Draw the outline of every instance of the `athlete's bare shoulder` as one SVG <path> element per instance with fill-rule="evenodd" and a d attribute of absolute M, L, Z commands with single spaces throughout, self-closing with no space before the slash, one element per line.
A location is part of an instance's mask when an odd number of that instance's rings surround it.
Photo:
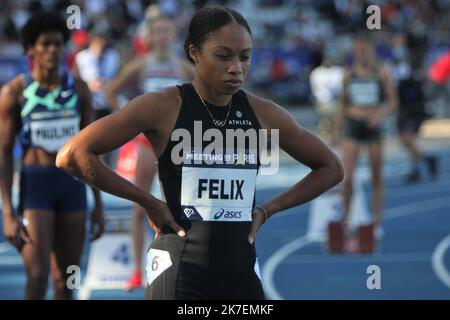
<path fill-rule="evenodd" d="M 20 101 L 20 97 L 24 89 L 25 85 L 25 74 L 19 74 L 12 79 L 1 87 L 0 96 L 0 103 L 2 107 L 8 109 L 17 105 Z"/>
<path fill-rule="evenodd" d="M 18 95 L 24 90 L 25 84 L 25 74 L 22 73 L 17 75 L 8 82 L 3 85 L 2 88 L 13 94 Z"/>
<path fill-rule="evenodd" d="M 181 96 L 179 91 L 176 86 L 171 86 L 173 87 L 168 87 L 158 92 L 154 92 L 148 93 L 143 94 L 142 97 L 144 101 L 150 102 L 150 104 L 143 104 L 152 106 L 153 111 L 160 111 L 163 113 L 169 113 L 176 110 L 180 107 L 181 103 Z"/>

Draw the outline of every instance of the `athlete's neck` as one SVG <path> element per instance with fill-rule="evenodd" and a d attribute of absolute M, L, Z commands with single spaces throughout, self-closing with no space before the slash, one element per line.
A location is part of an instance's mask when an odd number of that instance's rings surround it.
<path fill-rule="evenodd" d="M 94 42 L 89 46 L 89 50 L 97 57 L 100 58 L 103 54 L 105 50 L 105 46 Z"/>
<path fill-rule="evenodd" d="M 50 90 L 56 87 L 59 83 L 61 78 L 57 68 L 45 68 L 40 66 L 36 63 L 32 71 L 32 78 L 39 83 L 42 87 Z"/>
<path fill-rule="evenodd" d="M 204 84 L 196 78 L 192 81 L 192 83 L 195 88 L 195 89 L 202 99 L 206 102 L 206 101 L 216 106 L 222 106 L 227 107 L 229 104 L 232 97 L 231 95 L 224 95 L 211 88 L 206 85 L 202 85 Z"/>
<path fill-rule="evenodd" d="M 360 62 L 356 64 L 355 69 L 357 73 L 363 74 L 367 74 L 372 72 L 374 68 L 374 63 L 369 61 L 365 62 Z"/>

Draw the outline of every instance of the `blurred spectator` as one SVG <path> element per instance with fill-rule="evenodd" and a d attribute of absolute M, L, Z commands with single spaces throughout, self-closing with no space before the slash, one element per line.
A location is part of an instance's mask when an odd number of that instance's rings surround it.
<path fill-rule="evenodd" d="M 96 120 L 110 113 L 110 109 L 104 97 L 103 90 L 107 82 L 108 82 L 115 77 L 119 69 L 120 63 L 120 57 L 116 49 L 109 46 L 108 45 L 109 34 L 102 31 L 92 30 L 89 35 L 90 39 L 88 48 L 81 51 L 75 56 L 76 68 L 80 76 L 87 84 L 92 94 L 92 101 L 93 107 L 96 113 L 95 118 Z"/>
<path fill-rule="evenodd" d="M 253 69 L 270 68 L 263 71 L 252 71 L 253 75 L 271 73 L 270 67 L 275 66 L 277 76 L 283 65 L 288 69 L 280 73 L 288 73 L 288 82 L 282 75 L 280 81 L 270 82 L 267 88 L 261 87 L 262 80 L 250 75 L 248 86 L 255 86 L 275 96 L 271 98 L 288 100 L 298 105 L 307 102 L 311 91 L 307 85 L 310 71 L 319 65 L 319 58 L 323 52 L 323 45 L 340 38 L 343 46 L 353 31 L 365 29 L 368 16 L 366 9 L 368 5 L 375 4 L 381 8 L 382 30 L 372 32 L 377 41 L 378 55 L 384 59 L 391 59 L 396 54 L 387 43 L 390 33 L 402 32 L 405 36 L 406 45 L 410 52 L 410 60 L 414 69 L 422 64 L 425 55 L 437 45 L 450 48 L 449 40 L 450 20 L 450 2 L 446 0 L 392 0 L 250 0 L 246 1 L 210 0 L 194 0 L 190 1 L 172 0 L 61 0 L 57 1 L 47 0 L 36 1 L 24 0 L 2 0 L 0 6 L 0 56 L 4 50 L 9 51 L 11 41 L 15 41 L 16 30 L 21 27 L 31 13 L 41 8 L 58 11 L 62 14 L 71 3 L 81 7 L 81 28 L 86 30 L 94 28 L 109 32 L 115 44 L 124 59 L 146 54 L 150 48 L 146 44 L 145 26 L 148 22 L 144 8 L 148 6 L 159 7 L 161 13 L 172 18 L 180 31 L 179 38 L 183 39 L 187 23 L 195 10 L 205 5 L 226 4 L 243 12 L 252 24 L 254 43 L 254 53 Z M 296 70 L 290 70 L 294 55 L 298 55 Z M 262 51 L 265 55 L 264 59 L 259 59 Z M 310 55 L 310 59 L 304 59 L 305 55 Z M 292 74 L 296 74 L 296 79 L 292 79 Z M 129 51 L 130 45 L 134 51 Z"/>
<path fill-rule="evenodd" d="M 319 117 L 319 133 L 328 138 L 332 130 L 333 119 L 337 110 L 342 89 L 343 73 L 343 69 L 341 66 L 335 65 L 331 59 L 328 58 L 323 61 L 323 63 L 312 71 L 310 77 L 310 84 L 314 99 L 314 104 Z"/>
<path fill-rule="evenodd" d="M 139 25 L 135 34 L 134 35 L 132 40 L 133 50 L 132 56 L 138 58 L 146 55 L 150 50 L 149 32 L 150 28 L 150 24 L 152 20 L 161 14 L 161 10 L 159 5 L 153 4 L 147 7 L 145 11 L 145 17 L 143 21 Z"/>
<path fill-rule="evenodd" d="M 83 30 L 78 30 L 74 32 L 73 31 L 71 38 L 72 50 L 68 53 L 67 58 L 67 66 L 69 70 L 74 70 L 75 64 L 75 58 L 77 54 L 81 51 L 85 49 L 89 46 L 89 35 L 87 31 Z"/>
<path fill-rule="evenodd" d="M 406 178 L 406 182 L 410 183 L 414 183 L 419 181 L 421 177 L 420 168 L 420 164 L 423 160 L 428 168 L 430 174 L 434 179 L 437 175 L 437 156 L 425 155 L 417 143 L 417 135 L 422 124 L 428 117 L 425 108 L 425 94 L 423 88 L 423 81 L 422 76 L 419 71 L 415 71 L 408 64 L 404 63 L 398 67 L 402 68 L 398 72 L 398 86 L 399 106 L 397 118 L 397 125 L 400 141 L 409 154 L 412 163 L 412 167 L 410 172 Z"/>

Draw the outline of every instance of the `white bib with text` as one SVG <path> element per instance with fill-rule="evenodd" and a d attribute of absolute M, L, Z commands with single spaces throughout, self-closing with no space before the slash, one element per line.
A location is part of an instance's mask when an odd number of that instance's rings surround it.
<path fill-rule="evenodd" d="M 55 153 L 68 141 L 79 132 L 80 120 L 80 116 L 67 118 L 47 120 L 33 121 L 30 124 L 32 142 L 35 147 L 40 147 L 49 152 Z"/>
<path fill-rule="evenodd" d="M 252 221 L 251 215 L 255 191 L 256 176 L 257 172 L 256 168 L 230 168 L 183 166 L 182 174 L 181 197 L 182 218 L 190 220 L 215 221 L 226 222 L 235 222 Z"/>

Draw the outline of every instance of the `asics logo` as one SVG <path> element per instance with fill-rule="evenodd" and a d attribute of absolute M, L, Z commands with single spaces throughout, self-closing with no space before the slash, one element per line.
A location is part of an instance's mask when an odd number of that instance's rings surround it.
<path fill-rule="evenodd" d="M 242 217 L 242 211 L 231 211 L 222 208 L 216 212 L 214 216 L 214 219 L 217 220 L 223 217 L 223 218 L 228 219 L 241 219 Z"/>

